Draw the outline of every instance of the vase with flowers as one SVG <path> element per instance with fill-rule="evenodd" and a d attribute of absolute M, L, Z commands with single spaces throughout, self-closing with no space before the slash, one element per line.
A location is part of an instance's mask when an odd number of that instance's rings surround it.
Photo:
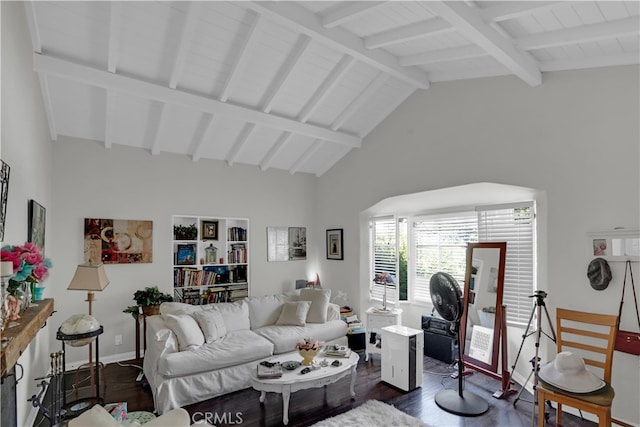
<path fill-rule="evenodd" d="M 303 358 L 302 364 L 306 366 L 313 365 L 314 358 L 318 353 L 324 345 L 324 342 L 318 340 L 313 338 L 305 338 L 297 343 L 295 348 L 298 352 Z"/>
<path fill-rule="evenodd" d="M 19 294 L 30 295 L 25 298 L 25 307 L 28 306 L 35 291 L 35 286 L 46 280 L 49 274 L 49 269 L 53 267 L 51 261 L 43 255 L 41 248 L 31 242 L 27 242 L 23 245 L 11 245 L 3 246 L 0 250 L 0 257 L 2 261 L 11 261 L 13 264 L 13 276 L 9 281 L 8 292 L 12 295 L 21 295 Z"/>

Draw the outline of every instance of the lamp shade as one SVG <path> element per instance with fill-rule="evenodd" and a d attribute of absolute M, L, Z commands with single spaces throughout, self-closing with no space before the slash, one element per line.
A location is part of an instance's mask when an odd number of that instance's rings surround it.
<path fill-rule="evenodd" d="M 70 284 L 67 289 L 70 290 L 83 290 L 92 292 L 95 291 L 101 291 L 106 288 L 109 283 L 104 267 L 104 264 L 100 263 L 101 264 L 86 264 L 78 265 L 74 276 Z"/>
<path fill-rule="evenodd" d="M 3 277 L 9 277 L 13 276 L 13 262 L 11 261 L 1 261 L 0 264 L 0 276 Z"/>

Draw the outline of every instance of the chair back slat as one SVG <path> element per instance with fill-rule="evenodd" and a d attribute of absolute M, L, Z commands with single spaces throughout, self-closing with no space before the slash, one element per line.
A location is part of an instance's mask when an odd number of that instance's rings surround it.
<path fill-rule="evenodd" d="M 602 378 L 610 384 L 611 376 L 613 355 L 617 321 L 617 315 L 607 315 L 583 312 L 558 308 L 556 312 L 556 323 L 558 331 L 557 338 L 557 352 L 575 349 L 580 351 L 574 352 L 583 358 L 586 364 L 603 370 Z"/>

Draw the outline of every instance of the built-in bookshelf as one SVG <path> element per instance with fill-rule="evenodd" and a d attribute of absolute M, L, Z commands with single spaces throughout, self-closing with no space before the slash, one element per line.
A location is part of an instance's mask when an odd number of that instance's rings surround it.
<path fill-rule="evenodd" d="M 208 216 L 174 215 L 172 219 L 173 225 L 173 280 L 175 301 L 198 305 L 239 300 L 249 295 L 249 220 L 244 218 L 227 218 Z"/>

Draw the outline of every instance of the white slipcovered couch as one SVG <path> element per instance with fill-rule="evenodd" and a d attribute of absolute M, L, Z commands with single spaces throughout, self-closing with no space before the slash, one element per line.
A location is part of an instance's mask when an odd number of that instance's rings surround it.
<path fill-rule="evenodd" d="M 144 372 L 153 393 L 155 408 L 159 414 L 183 406 L 249 387 L 252 373 L 256 370 L 257 362 L 273 355 L 295 351 L 295 345 L 299 340 L 310 337 L 329 343 L 346 344 L 347 325 L 340 318 L 339 306 L 329 302 L 330 290 L 308 288 L 285 294 L 251 297 L 235 303 L 222 303 L 198 306 L 180 303 L 163 303 L 160 308 L 160 315 L 148 317 L 146 337 L 147 348 L 144 359 Z"/>

